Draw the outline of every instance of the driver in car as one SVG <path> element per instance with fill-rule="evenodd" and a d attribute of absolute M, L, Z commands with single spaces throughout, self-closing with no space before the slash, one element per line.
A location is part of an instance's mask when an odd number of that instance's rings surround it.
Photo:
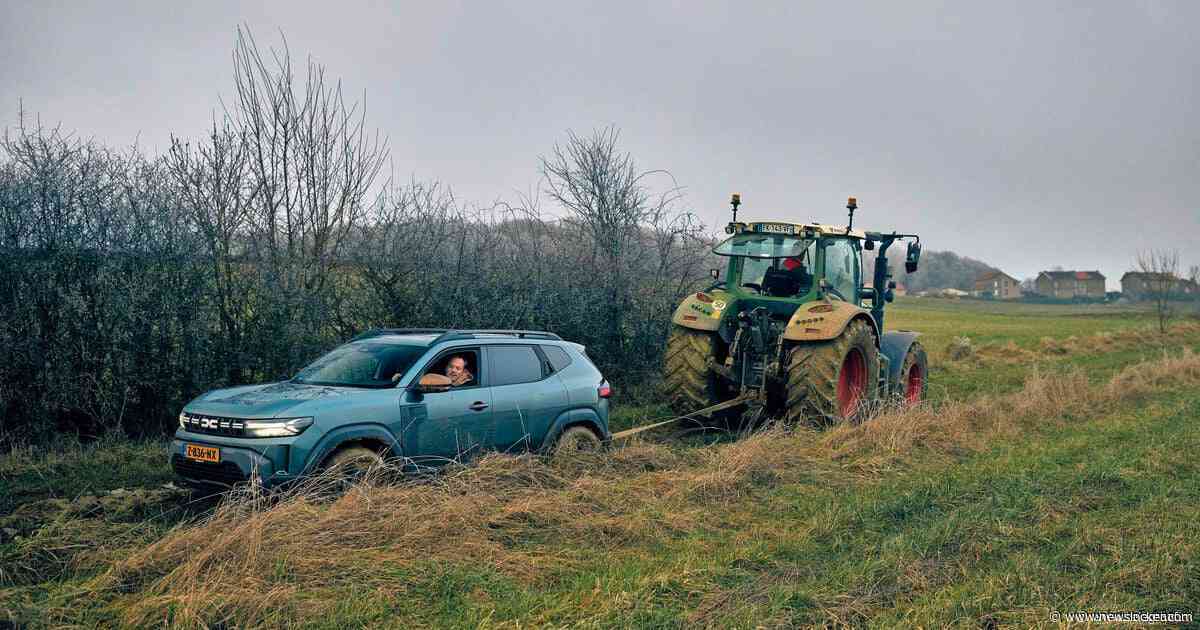
<path fill-rule="evenodd" d="M 461 355 L 454 355 L 447 363 L 445 370 L 445 376 L 451 379 L 451 386 L 460 386 L 468 383 L 473 380 L 473 375 L 467 370 L 465 357 Z"/>

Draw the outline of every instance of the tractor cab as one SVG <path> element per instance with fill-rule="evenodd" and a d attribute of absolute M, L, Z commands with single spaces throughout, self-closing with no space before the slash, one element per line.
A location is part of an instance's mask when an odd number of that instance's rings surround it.
<path fill-rule="evenodd" d="M 831 226 L 767 222 L 730 224 L 733 235 L 713 248 L 714 253 L 728 257 L 726 289 L 744 299 L 759 302 L 756 298 L 783 300 L 796 305 L 828 296 L 852 304 L 860 304 L 862 284 L 861 255 L 864 233 Z"/>
<path fill-rule="evenodd" d="M 848 199 L 849 221 L 846 226 L 778 221 L 737 221 L 740 196 L 732 196 L 733 220 L 724 228 L 728 237 L 714 247 L 713 252 L 728 259 L 723 281 L 719 270 L 713 270 L 714 285 L 687 297 L 675 310 L 664 365 L 665 383 L 674 407 L 682 413 L 693 408 L 716 404 L 736 393 L 740 397 L 755 395 L 769 412 L 781 412 L 790 419 L 810 414 L 831 418 L 860 417 L 868 402 L 878 399 L 881 392 L 900 392 L 901 372 L 920 375 L 907 380 L 919 393 L 904 392 L 906 399 L 917 400 L 924 394 L 925 356 L 911 331 L 883 332 L 884 305 L 894 300 L 887 259 L 887 248 L 899 240 L 909 240 L 904 266 L 909 273 L 916 271 L 921 248 L 917 234 L 869 232 L 852 228 L 856 199 Z M 864 281 L 863 250 L 875 250 L 876 263 L 870 285 Z"/>

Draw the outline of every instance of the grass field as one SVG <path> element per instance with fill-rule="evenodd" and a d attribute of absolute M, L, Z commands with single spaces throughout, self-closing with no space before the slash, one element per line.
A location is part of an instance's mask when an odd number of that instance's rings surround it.
<path fill-rule="evenodd" d="M 262 627 L 791 627 L 998 627 L 1053 626 L 1054 610 L 1200 612 L 1200 355 L 1200 324 L 1183 320 L 1164 340 L 1146 313 L 1128 309 L 910 299 L 890 311 L 888 327 L 921 330 L 932 360 L 933 398 L 923 409 L 889 411 L 864 423 L 821 431 L 777 428 L 740 440 L 701 445 L 648 441 L 618 447 L 606 455 L 551 462 L 529 457 L 495 456 L 425 481 L 364 485 L 334 502 L 300 494 L 273 503 L 250 498 L 192 505 L 170 485 L 161 443 L 78 446 L 51 453 L 19 450 L 0 459 L 0 619 L 34 627 L 148 625 Z M 661 406 L 621 407 L 613 424 L 631 424 L 665 413 Z"/>

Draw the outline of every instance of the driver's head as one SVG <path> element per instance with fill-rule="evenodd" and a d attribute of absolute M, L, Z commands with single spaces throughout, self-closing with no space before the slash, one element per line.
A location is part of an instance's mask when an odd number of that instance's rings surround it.
<path fill-rule="evenodd" d="M 792 257 L 784 259 L 783 263 L 784 270 L 792 271 L 798 268 L 803 269 L 804 265 L 802 259 L 799 257 Z"/>
<path fill-rule="evenodd" d="M 460 355 L 456 355 L 449 360 L 446 366 L 445 375 L 453 380 L 462 375 L 466 374 L 466 359 Z"/>

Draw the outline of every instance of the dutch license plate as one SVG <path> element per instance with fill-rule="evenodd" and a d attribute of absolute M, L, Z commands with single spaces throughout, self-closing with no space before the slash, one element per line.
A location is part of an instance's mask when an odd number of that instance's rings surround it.
<path fill-rule="evenodd" d="M 793 234 L 795 230 L 793 225 L 784 224 L 760 223 L 755 226 L 757 232 L 787 234 Z"/>
<path fill-rule="evenodd" d="M 186 458 L 198 461 L 220 463 L 220 449 L 216 447 L 205 446 L 193 444 L 186 444 L 185 449 L 185 454 Z"/>

